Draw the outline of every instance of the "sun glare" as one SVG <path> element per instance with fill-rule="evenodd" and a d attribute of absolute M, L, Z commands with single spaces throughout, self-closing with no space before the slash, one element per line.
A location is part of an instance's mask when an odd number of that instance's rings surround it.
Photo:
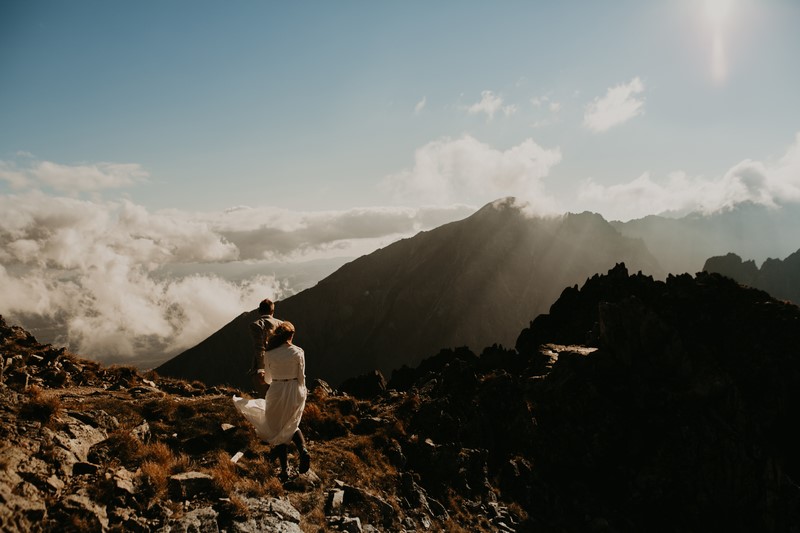
<path fill-rule="evenodd" d="M 710 29 L 711 47 L 711 75 L 714 82 L 722 84 L 727 77 L 728 67 L 726 53 L 726 28 L 728 20 L 730 19 L 733 8 L 733 0 L 705 0 L 705 9 Z"/>
<path fill-rule="evenodd" d="M 725 21 L 729 16 L 732 6 L 732 0 L 706 0 L 705 4 L 707 17 L 713 28 L 720 28 L 724 26 Z"/>

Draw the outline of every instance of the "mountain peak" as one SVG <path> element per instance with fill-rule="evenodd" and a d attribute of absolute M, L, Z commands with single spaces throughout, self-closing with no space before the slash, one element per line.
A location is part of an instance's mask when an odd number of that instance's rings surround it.
<path fill-rule="evenodd" d="M 414 364 L 443 348 L 465 346 L 475 349 L 495 343 L 512 346 L 520 329 L 539 314 L 545 312 L 563 288 L 577 283 L 622 261 L 635 270 L 660 275 L 660 269 L 641 241 L 624 238 L 599 215 L 591 213 L 553 217 L 530 216 L 530 204 L 510 196 L 487 204 L 472 216 L 394 243 L 349 263 L 315 286 L 276 304 L 276 317 L 292 321 L 297 328 L 296 343 L 307 352 L 307 374 L 336 383 L 345 378 L 377 369 L 386 372 L 403 364 Z M 161 373 L 213 383 L 228 383 L 244 387 L 251 348 L 245 318 L 233 322 L 193 348 L 158 368 Z M 228 353 L 232 357 L 222 360 L 219 353 Z"/>

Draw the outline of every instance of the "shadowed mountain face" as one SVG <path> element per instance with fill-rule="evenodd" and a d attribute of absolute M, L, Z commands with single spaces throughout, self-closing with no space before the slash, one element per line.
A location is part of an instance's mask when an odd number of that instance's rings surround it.
<path fill-rule="evenodd" d="M 315 286 L 276 304 L 276 316 L 293 322 L 298 330 L 294 341 L 306 351 L 307 374 L 337 383 L 344 378 L 374 369 L 387 372 L 404 364 L 412 365 L 441 348 L 467 346 L 477 349 L 495 343 L 512 345 L 521 329 L 534 317 L 546 311 L 564 287 L 583 282 L 588 277 L 623 261 L 634 269 L 660 276 L 660 268 L 641 241 L 623 237 L 599 215 L 586 213 L 547 218 L 530 217 L 510 198 L 491 203 L 466 219 L 403 240 L 347 264 Z M 253 316 L 244 314 L 207 339 L 156 369 L 162 374 L 244 386 L 252 349 L 246 326 Z"/>
<path fill-rule="evenodd" d="M 681 218 L 669 218 L 654 215 L 626 222 L 615 221 L 611 223 L 624 236 L 642 239 L 664 269 L 673 274 L 698 272 L 707 258 L 731 252 L 761 262 L 770 257 L 785 257 L 800 247 L 800 210 L 797 206 L 787 205 L 775 208 L 746 203 L 726 211 L 709 215 L 691 214 Z"/>
<path fill-rule="evenodd" d="M 800 400 L 800 308 L 716 274 L 668 276 L 665 282 L 642 275 L 629 275 L 623 264 L 602 275 L 593 276 L 582 288 L 567 288 L 548 313 L 539 317 L 519 335 L 516 353 L 488 347 L 480 356 L 457 351 L 443 353 L 422 363 L 418 369 L 395 372 L 388 386 L 431 396 L 417 411 L 407 432 L 446 445 L 489 450 L 489 473 L 499 473 L 501 495 L 513 495 L 532 519 L 524 531 L 774 531 L 792 531 L 800 521 L 799 461 L 800 437 L 796 421 Z M 441 468 L 434 460 L 419 466 L 425 484 Z M 590 340 L 594 349 L 566 344 Z M 438 479 L 458 480 L 463 476 L 455 474 Z"/>
<path fill-rule="evenodd" d="M 783 260 L 777 259 L 767 259 L 759 269 L 753 260 L 743 261 L 738 255 L 731 253 L 726 255 L 709 258 L 702 269 L 708 272 L 715 272 L 731 278 L 742 284 L 751 286 L 769 292 L 773 297 L 789 300 L 795 303 L 800 303 L 800 249 Z"/>

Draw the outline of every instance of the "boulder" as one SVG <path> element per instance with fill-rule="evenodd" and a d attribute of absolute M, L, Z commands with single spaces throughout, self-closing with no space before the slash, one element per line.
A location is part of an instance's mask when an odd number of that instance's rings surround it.
<path fill-rule="evenodd" d="M 251 498 L 243 496 L 241 498 L 248 510 L 248 520 L 233 522 L 230 527 L 230 532 L 241 533 L 258 533 L 268 531 L 282 533 L 301 533 L 302 531 L 299 526 L 301 515 L 287 500 L 276 498 Z"/>
<path fill-rule="evenodd" d="M 352 378 L 344 380 L 339 388 L 344 392 L 361 399 L 365 399 L 374 398 L 386 391 L 387 386 L 387 382 L 382 373 L 377 370 Z"/>
<path fill-rule="evenodd" d="M 180 501 L 193 499 L 199 495 L 208 493 L 212 491 L 214 486 L 213 478 L 211 475 L 195 471 L 191 471 L 173 475 L 169 477 L 168 484 L 170 494 L 175 499 Z"/>
<path fill-rule="evenodd" d="M 62 521 L 66 523 L 73 520 L 79 520 L 86 525 L 88 531 L 107 531 L 109 524 L 106 508 L 93 501 L 87 496 L 83 494 L 71 494 L 58 502 L 54 511 L 58 521 Z"/>
<path fill-rule="evenodd" d="M 219 533 L 220 529 L 217 520 L 218 514 L 212 507 L 204 507 L 195 509 L 178 518 L 171 519 L 169 522 L 169 533 Z"/>

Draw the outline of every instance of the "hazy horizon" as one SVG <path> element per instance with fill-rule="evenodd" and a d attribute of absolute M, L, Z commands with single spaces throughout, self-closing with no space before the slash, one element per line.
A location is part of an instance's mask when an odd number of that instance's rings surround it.
<path fill-rule="evenodd" d="M 513 195 L 528 202 L 533 213 L 598 212 L 607 220 L 631 220 L 654 214 L 714 213 L 748 202 L 777 209 L 800 205 L 800 109 L 797 105 L 800 4 L 786 0 L 685 0 L 589 2 L 288 3 L 140 2 L 135 3 L 12 1 L 0 4 L 0 123 L 0 314 L 45 332 L 50 324 L 63 324 L 63 342 L 87 356 L 114 362 L 137 360 L 159 350 L 174 353 L 191 346 L 267 295 L 278 299 L 311 284 L 342 261 L 466 216 L 495 199 Z"/>

